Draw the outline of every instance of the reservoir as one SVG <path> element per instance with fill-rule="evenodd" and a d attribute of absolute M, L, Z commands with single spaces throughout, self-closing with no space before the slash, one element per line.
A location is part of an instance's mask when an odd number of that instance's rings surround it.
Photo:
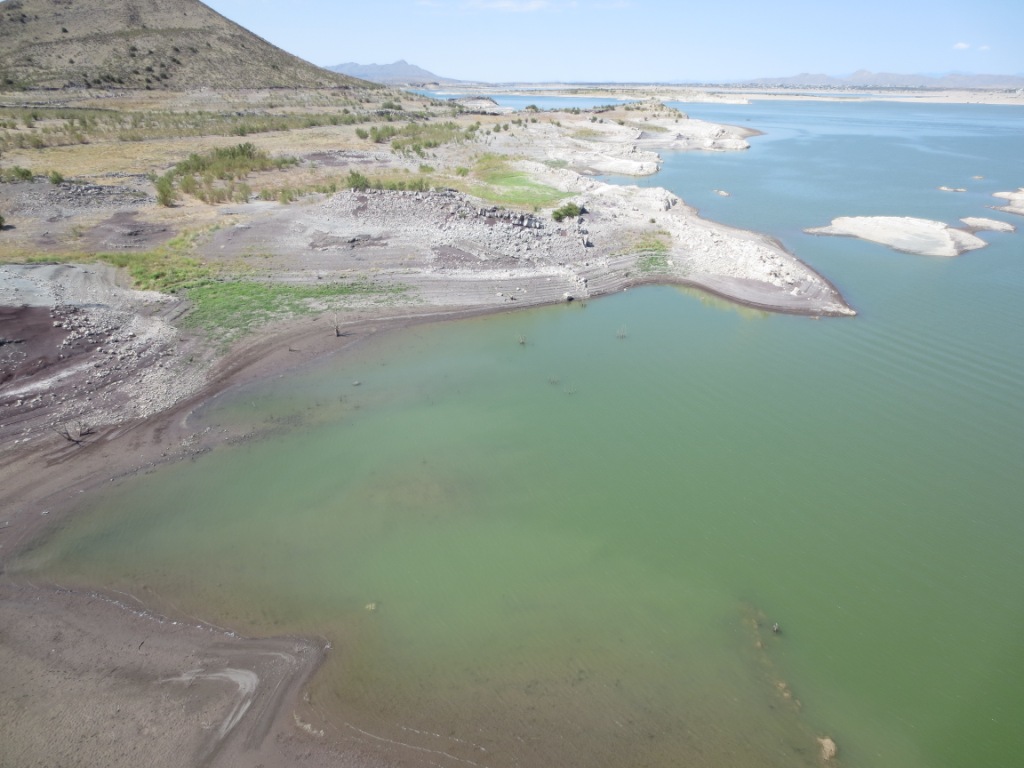
<path fill-rule="evenodd" d="M 815 319 L 759 313 L 674 287 L 644 287 L 593 301 L 415 327 L 385 335 L 291 375 L 228 391 L 191 416 L 195 430 L 246 429 L 253 437 L 158 471 L 110 485 L 9 569 L 23 578 L 128 592 L 157 610 L 259 635 L 301 634 L 328 638 L 333 648 L 311 688 L 309 707 L 332 739 L 370 734 L 386 755 L 388 741 L 414 746 L 429 764 L 449 766 L 809 766 L 819 764 L 818 736 L 835 739 L 843 766 L 918 768 L 1016 765 L 1024 748 L 1024 556 L 1024 407 L 1024 250 L 1020 233 L 981 233 L 990 246 L 953 260 L 914 256 L 862 241 L 807 236 L 801 231 L 844 215 L 920 216 L 956 224 L 959 217 L 980 215 L 1024 225 L 1022 218 L 990 210 L 994 193 L 1024 186 L 1024 112 L 1020 108 L 882 103 L 763 102 L 750 105 L 676 105 L 694 117 L 763 130 L 748 152 L 666 154 L 663 172 L 640 183 L 668 187 L 711 219 L 768 233 L 832 281 L 859 312 L 857 319 Z"/>

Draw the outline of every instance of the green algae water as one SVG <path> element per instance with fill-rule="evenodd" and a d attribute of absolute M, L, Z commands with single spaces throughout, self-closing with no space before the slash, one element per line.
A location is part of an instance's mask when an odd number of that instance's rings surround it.
<path fill-rule="evenodd" d="M 983 207 L 1024 182 L 1021 111 L 886 104 L 767 104 L 694 115 L 768 130 L 745 155 L 673 155 L 651 183 L 669 186 L 714 218 L 772 233 L 839 286 L 861 314 L 851 321 L 764 315 L 670 287 L 637 289 L 592 302 L 414 328 L 384 336 L 297 374 L 228 392 L 192 417 L 195 429 L 245 426 L 261 437 L 122 483 L 83 503 L 78 515 L 10 569 L 25 576 L 128 592 L 155 608 L 256 634 L 302 633 L 330 638 L 333 648 L 311 691 L 311 706 L 330 735 L 414 764 L 504 766 L 798 766 L 818 763 L 818 735 L 835 738 L 843 765 L 902 768 L 1017 765 L 1024 748 L 1024 514 L 1024 412 L 1020 400 L 1024 375 L 1024 261 L 1021 234 L 982 233 L 990 247 L 949 261 L 912 256 L 854 240 L 808 237 L 799 231 L 839 215 L 925 215 L 947 221 L 978 214 L 1024 223 Z M 935 191 L 937 184 L 970 189 L 959 195 Z"/>

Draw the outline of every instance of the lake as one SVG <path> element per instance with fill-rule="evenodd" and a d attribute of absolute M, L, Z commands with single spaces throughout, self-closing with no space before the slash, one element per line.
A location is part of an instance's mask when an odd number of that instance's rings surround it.
<path fill-rule="evenodd" d="M 697 118 L 759 128 L 749 152 L 668 154 L 662 173 L 641 183 L 669 187 L 712 219 L 769 233 L 835 283 L 860 314 L 856 319 L 815 319 L 759 313 L 672 286 L 637 289 L 599 300 L 410 328 L 288 376 L 229 391 L 192 416 L 195 430 L 242 425 L 263 436 L 109 487 L 9 569 L 15 575 L 133 592 L 159 610 L 195 616 L 253 634 L 304 633 L 329 637 L 334 649 L 310 692 L 335 737 L 361 731 L 422 749 L 423 764 L 509 766 L 808 766 L 818 764 L 818 735 L 835 738 L 843 765 L 885 768 L 1016 766 L 1024 749 L 1024 513 L 1024 301 L 1024 251 L 1019 234 L 981 233 L 990 246 L 955 259 L 929 259 L 850 239 L 816 238 L 801 232 L 841 215 L 915 215 L 947 221 L 986 215 L 1020 225 L 1022 218 L 989 210 L 993 193 L 1024 185 L 1024 111 L 1010 107 L 764 102 L 747 106 L 677 105 Z"/>

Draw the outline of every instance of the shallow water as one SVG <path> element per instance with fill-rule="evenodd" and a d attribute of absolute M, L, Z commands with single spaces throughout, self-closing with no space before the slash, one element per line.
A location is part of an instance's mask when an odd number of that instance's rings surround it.
<path fill-rule="evenodd" d="M 847 104 L 768 104 L 693 115 L 768 129 L 747 154 L 675 154 L 652 183 L 670 186 L 715 219 L 767 231 L 834 281 L 862 314 L 852 321 L 764 315 L 673 288 L 647 288 L 592 302 L 409 329 L 303 372 L 227 393 L 194 417 L 196 429 L 248 423 L 266 436 L 122 484 L 85 503 L 73 520 L 11 569 L 64 583 L 97 584 L 128 591 L 154 605 L 257 633 L 303 632 L 331 637 L 335 650 L 311 694 L 341 736 L 364 733 L 417 746 L 424 761 L 448 765 L 810 765 L 816 762 L 815 735 L 832 735 L 846 766 L 1011 766 L 1024 750 L 1018 716 L 1024 708 L 1024 515 L 1024 412 L 1019 405 L 1024 364 L 1021 235 L 981 234 L 992 245 L 952 261 L 910 256 L 856 240 L 806 237 L 799 230 L 847 214 L 1014 217 L 985 210 L 991 192 L 1024 184 L 1021 112 Z M 960 195 L 933 191 L 939 183 L 971 189 Z"/>

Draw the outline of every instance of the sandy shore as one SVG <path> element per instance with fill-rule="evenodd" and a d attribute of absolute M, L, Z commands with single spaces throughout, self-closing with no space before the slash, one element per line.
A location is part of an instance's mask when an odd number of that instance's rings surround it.
<path fill-rule="evenodd" d="M 74 510 L 78 496 L 121 477 L 194 457 L 226 439 L 245 439 L 245 435 L 211 435 L 190 430 L 188 414 L 205 400 L 236 384 L 280 373 L 413 323 L 597 297 L 646 283 L 687 284 L 760 309 L 816 316 L 854 314 L 835 287 L 770 238 L 704 220 L 666 189 L 604 185 L 586 173 L 654 174 L 660 167 L 659 149 L 741 152 L 753 131 L 704 123 L 664 109 L 625 124 L 577 115 L 490 135 L 480 149 L 508 157 L 511 168 L 579 203 L 585 213 L 555 223 L 548 212 L 501 208 L 452 189 L 427 192 L 345 191 L 289 206 L 255 201 L 216 209 L 217 227 L 197 243 L 197 256 L 230 263 L 262 254 L 248 274 L 255 279 L 310 284 L 359 278 L 404 289 L 385 301 L 355 299 L 270 325 L 224 352 L 181 330 L 182 301 L 131 289 L 114 269 L 98 265 L 0 266 L 0 521 L 0 739 L 5 744 L 0 765 L 21 765 L 38 759 L 108 765 L 331 765 L 379 765 L 353 741 L 340 754 L 320 743 L 314 713 L 303 712 L 300 690 L 326 651 L 322 643 L 298 639 L 246 640 L 187 616 L 152 616 L 134 596 L 101 595 L 11 581 L 2 565 Z M 166 213 L 141 204 L 131 190 L 92 194 L 40 184 L 4 185 L 5 210 L 14 212 L 5 244 L 27 250 L 56 248 L 72 231 L 96 248 L 144 248 L 174 233 Z M 382 163 L 393 170 L 413 161 L 379 157 L 376 151 L 317 152 L 315 162 L 345 171 Z M 396 744 L 389 760 L 410 766 L 426 763 Z M 441 148 L 438 162 L 458 161 Z"/>
<path fill-rule="evenodd" d="M 603 84 L 587 85 L 554 83 L 544 84 L 506 84 L 499 87 L 492 84 L 460 84 L 449 89 L 460 94 L 467 93 L 483 96 L 499 93 L 526 96 L 543 96 L 605 98 L 632 100 L 654 100 L 690 103 L 718 103 L 741 104 L 759 100 L 816 101 L 892 101 L 916 103 L 1024 105 L 1024 93 L 1016 89 L 933 89 L 850 87 L 846 88 L 805 86 L 779 87 L 741 85 Z"/>

